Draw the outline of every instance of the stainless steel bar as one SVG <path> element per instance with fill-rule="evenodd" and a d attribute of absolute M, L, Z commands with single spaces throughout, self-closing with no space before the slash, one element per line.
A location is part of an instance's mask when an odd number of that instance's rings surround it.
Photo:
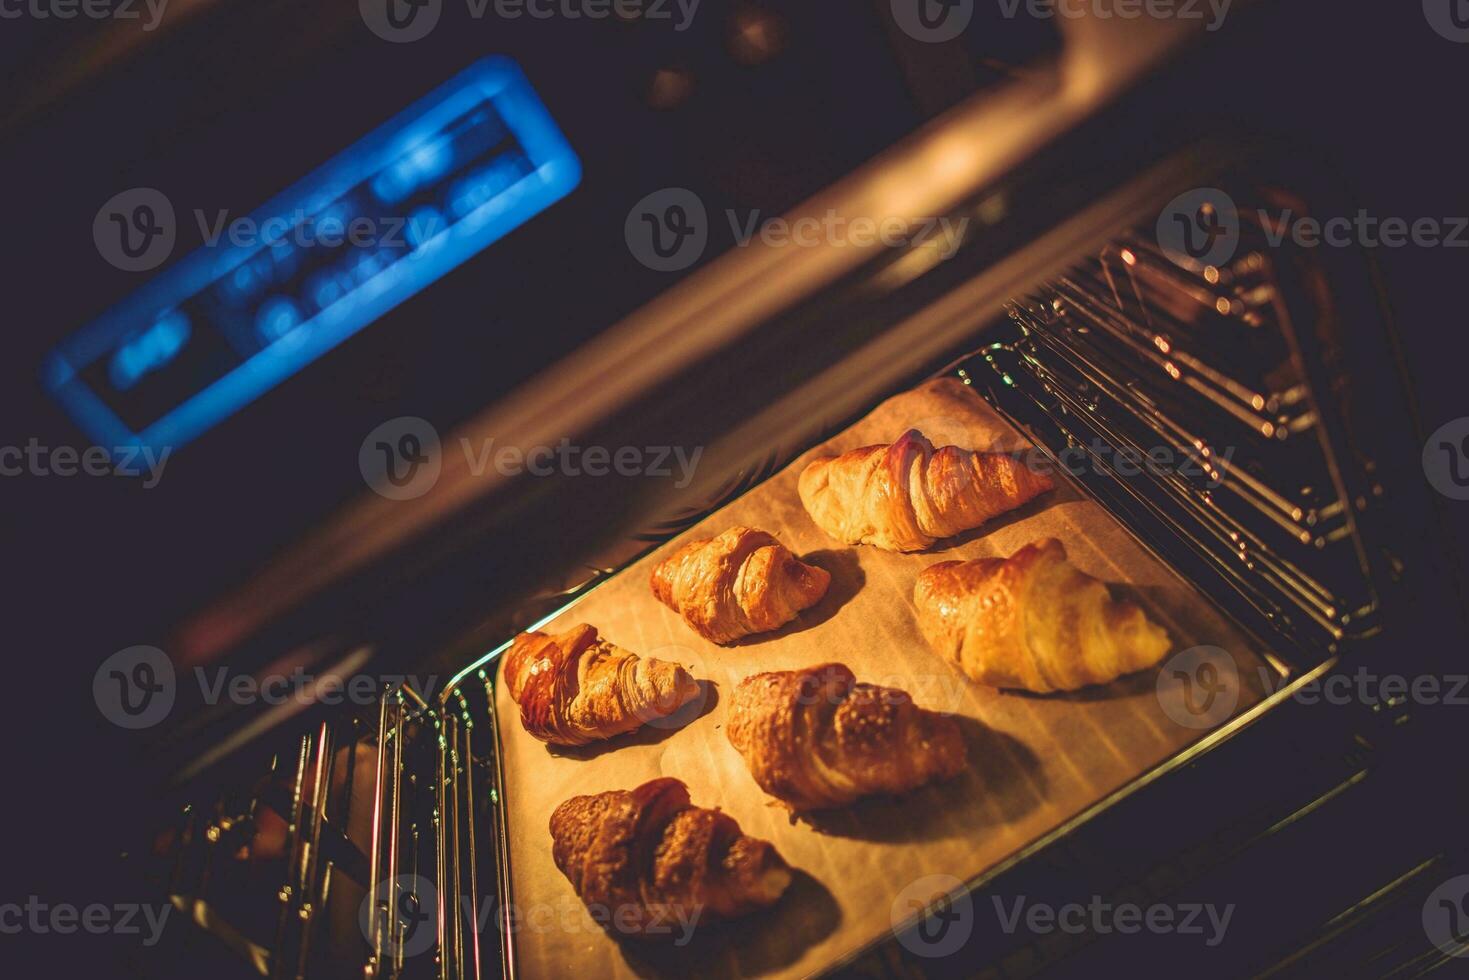
<path fill-rule="evenodd" d="M 296 773 L 292 783 L 292 796 L 287 833 L 291 846 L 287 867 L 287 880 L 283 882 L 278 897 L 281 905 L 272 953 L 271 978 L 284 978 L 290 961 L 288 950 L 295 945 L 288 938 L 294 930 L 295 906 L 297 895 L 296 882 L 292 880 L 291 870 L 301 866 L 304 843 L 301 833 L 306 782 L 313 737 L 310 733 L 302 735 L 297 755 Z"/>
<path fill-rule="evenodd" d="M 364 975 L 370 980 L 378 974 L 382 961 L 382 931 L 384 912 L 380 904 L 380 859 L 382 839 L 388 708 L 388 699 L 386 695 L 379 703 L 375 764 L 374 798 L 370 850 L 370 876 L 368 884 L 369 932 L 370 957 L 364 968 Z"/>
<path fill-rule="evenodd" d="M 470 933 L 472 980 L 480 980 L 482 973 L 480 937 L 478 933 L 480 918 L 480 904 L 478 888 L 478 866 L 479 858 L 476 845 L 476 830 L 478 819 L 474 804 L 475 763 L 472 740 L 474 724 L 468 705 L 461 691 L 455 690 L 462 721 L 464 782 L 466 796 L 468 852 Z"/>
<path fill-rule="evenodd" d="M 444 795 L 448 777 L 446 770 L 446 744 L 440 718 L 436 715 L 433 720 L 436 737 L 434 807 L 433 820 L 437 892 L 436 896 L 437 906 L 436 924 L 438 948 L 440 952 L 437 971 L 440 980 L 449 980 L 448 966 L 443 956 L 446 945 L 447 932 L 445 894 L 447 858 L 445 844 L 445 812 Z"/>
<path fill-rule="evenodd" d="M 387 875 L 391 892 L 388 918 L 390 951 L 392 956 L 394 978 L 402 972 L 404 943 L 402 917 L 397 914 L 402 899 L 399 877 L 399 839 L 401 831 L 402 750 L 405 725 L 403 700 L 399 691 L 393 693 L 394 721 L 387 735 L 392 743 L 393 759 L 389 781 L 391 802 L 390 809 Z"/>
<path fill-rule="evenodd" d="M 303 853 L 297 913 L 300 920 L 296 976 L 297 980 L 306 980 L 307 962 L 318 911 L 325 907 L 325 897 L 317 883 L 325 884 L 321 869 L 321 842 L 334 761 L 334 738 L 330 722 L 322 721 L 317 737 L 316 764 L 311 797 L 311 824 L 309 837 Z"/>

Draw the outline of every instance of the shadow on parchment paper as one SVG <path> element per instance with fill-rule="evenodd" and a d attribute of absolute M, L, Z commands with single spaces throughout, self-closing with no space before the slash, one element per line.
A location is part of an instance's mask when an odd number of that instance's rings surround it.
<path fill-rule="evenodd" d="M 860 567 L 857 555 L 853 549 L 822 549 L 798 557 L 801 561 L 822 568 L 831 574 L 831 580 L 826 593 L 817 604 L 805 610 L 794 619 L 777 630 L 742 637 L 727 645 L 733 647 L 757 644 L 774 640 L 810 629 L 829 620 L 858 593 L 865 582 L 865 574 Z"/>
<path fill-rule="evenodd" d="M 796 819 L 822 834 L 887 843 L 910 843 L 971 836 L 981 829 L 995 824 L 1012 822 L 1042 803 L 1045 787 L 1040 762 L 1025 744 L 970 717 L 955 715 L 968 749 L 969 768 L 956 779 L 924 786 L 901 798 L 880 796 L 865 798 L 847 808 L 801 814 Z"/>
<path fill-rule="evenodd" d="M 714 923 L 695 931 L 695 937 L 683 947 L 645 943 L 621 942 L 620 948 L 624 961 L 638 977 L 653 978 L 725 978 L 756 976 L 781 969 L 796 961 L 812 945 L 832 934 L 841 922 L 841 911 L 832 894 L 822 883 L 801 869 L 793 869 L 793 881 L 784 896 L 772 907 L 734 921 Z"/>
<path fill-rule="evenodd" d="M 711 680 L 699 679 L 700 694 L 671 715 L 655 719 L 633 732 L 610 739 L 605 739 L 581 746 L 562 746 L 547 744 L 546 748 L 549 755 L 585 760 L 594 759 L 603 754 L 633 745 L 654 745 L 664 741 L 697 719 L 713 711 L 719 701 L 718 686 Z"/>

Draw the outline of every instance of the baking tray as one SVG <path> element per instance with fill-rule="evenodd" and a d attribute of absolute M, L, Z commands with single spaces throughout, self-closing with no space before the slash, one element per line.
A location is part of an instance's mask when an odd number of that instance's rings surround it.
<path fill-rule="evenodd" d="M 1158 684 L 1158 668 L 1078 693 L 1042 696 L 1000 691 L 974 684 L 927 647 L 917 628 L 911 594 L 917 574 L 936 561 L 1006 555 L 1046 535 L 1062 539 L 1073 563 L 1139 603 L 1171 634 L 1176 652 L 1204 644 L 1229 651 L 1240 671 L 1235 715 L 1263 699 L 1268 668 L 1258 649 L 1207 601 L 1137 543 L 1122 526 L 1061 476 L 1055 490 L 981 528 L 912 555 L 844 545 L 826 536 L 807 516 L 795 492 L 798 475 L 811 457 L 894 440 L 912 426 L 939 444 L 1018 452 L 1028 442 L 957 378 L 943 377 L 892 397 L 842 433 L 808 451 L 776 475 L 595 588 L 540 628 L 553 633 L 588 621 L 608 640 L 638 653 L 684 664 L 705 684 L 706 697 L 686 709 L 684 728 L 651 726 L 614 741 L 576 749 L 554 749 L 526 735 L 504 684 L 495 684 L 510 851 L 514 966 L 525 977 L 807 976 L 888 935 L 913 913 L 904 890 L 935 873 L 974 880 L 1143 775 L 1208 733 L 1182 719 L 1181 688 Z M 547 824 L 552 809 L 571 796 L 634 786 L 663 775 L 687 782 L 694 805 L 720 808 L 738 820 L 745 833 L 770 840 L 798 873 L 792 888 L 774 908 L 736 922 L 703 928 L 682 947 L 614 940 L 599 928 L 554 864 Z M 861 680 L 906 689 L 924 707 L 955 713 L 969 743 L 970 770 L 959 778 L 897 798 L 870 798 L 844 810 L 793 819 L 759 789 L 724 732 L 729 695 L 741 678 L 754 673 L 835 661 L 847 663 Z M 833 574 L 826 598 L 784 628 L 723 648 L 702 639 L 652 596 L 648 581 L 652 566 L 689 537 L 709 537 L 737 523 L 766 529 L 804 559 Z"/>

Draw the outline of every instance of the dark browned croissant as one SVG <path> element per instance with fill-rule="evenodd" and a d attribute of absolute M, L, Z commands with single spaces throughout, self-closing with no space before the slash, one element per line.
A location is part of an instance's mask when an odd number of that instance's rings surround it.
<path fill-rule="evenodd" d="M 777 629 L 823 598 L 830 581 L 830 574 L 821 568 L 801 562 L 769 532 L 736 526 L 713 538 L 690 542 L 655 567 L 650 581 L 655 597 L 681 615 L 687 624 L 702 636 L 716 643 L 728 643 L 745 635 Z"/>
<path fill-rule="evenodd" d="M 529 735 L 557 745 L 580 745 L 632 731 L 649 722 L 672 714 L 699 694 L 698 682 L 680 665 L 636 655 L 599 638 L 593 626 L 582 624 L 557 636 L 532 631 L 519 636 L 505 655 L 503 676 L 511 697 L 519 703 L 522 724 Z"/>
<path fill-rule="evenodd" d="M 573 797 L 558 806 L 549 819 L 554 861 L 598 922 L 615 935 L 653 939 L 684 939 L 703 920 L 742 916 L 777 902 L 792 881 L 792 871 L 770 843 L 743 835 L 736 820 L 717 810 L 692 807 L 686 785 L 675 778 L 658 778 L 631 790 Z"/>
<path fill-rule="evenodd" d="M 747 678 L 737 686 L 730 711 L 728 739 L 744 757 L 759 787 L 797 811 L 840 807 L 868 794 L 906 792 L 932 780 L 952 777 L 964 770 L 967 752 L 955 719 L 918 707 L 904 691 L 859 683 L 846 665 L 831 663 L 805 670 L 762 673 Z"/>
<path fill-rule="evenodd" d="M 936 449 L 919 431 L 911 429 L 893 444 L 862 447 L 835 457 L 822 457 L 811 462 L 799 477 L 798 494 L 811 517 L 828 535 L 850 544 L 870 544 L 883 549 L 904 552 L 926 549 L 937 540 L 969 530 L 1021 505 L 1054 487 L 1049 478 L 1028 468 L 1021 460 L 1006 454 L 972 452 L 951 445 Z"/>
<path fill-rule="evenodd" d="M 1069 565 L 1060 540 L 1048 539 L 1025 546 L 1008 559 L 939 562 L 920 574 L 914 591 L 920 629 L 937 652 L 957 663 L 967 676 L 982 683 L 1043 693 L 1105 683 L 1158 662 L 1170 649 L 1169 636 L 1130 601 L 1114 601 L 1103 583 Z"/>

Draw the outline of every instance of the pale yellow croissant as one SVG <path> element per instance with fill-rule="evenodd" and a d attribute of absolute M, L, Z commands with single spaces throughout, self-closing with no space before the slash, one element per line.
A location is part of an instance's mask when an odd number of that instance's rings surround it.
<path fill-rule="evenodd" d="M 650 582 L 656 598 L 680 614 L 692 629 L 713 642 L 724 644 L 749 634 L 775 630 L 821 599 L 829 586 L 830 574 L 822 568 L 803 563 L 768 532 L 737 525 L 714 538 L 690 542 L 655 567 Z"/>
<path fill-rule="evenodd" d="M 503 677 L 512 698 L 519 703 L 522 725 L 530 735 L 549 743 L 575 746 L 629 732 L 651 721 L 670 715 L 700 694 L 698 682 L 680 665 L 637 655 L 599 638 L 595 627 L 584 624 L 555 636 L 533 631 L 519 636 L 505 655 Z"/>
<path fill-rule="evenodd" d="M 935 651 L 955 662 L 969 678 L 988 685 L 1045 693 L 1107 683 L 1121 676 L 1156 664 L 1171 648 L 1166 631 L 1150 622 L 1140 607 L 1131 602 L 1113 600 L 1105 584 L 1070 565 L 1060 540 L 1048 539 L 1025 546 L 1008 559 L 991 558 L 937 563 L 919 574 L 914 595 L 920 629 Z"/>
<path fill-rule="evenodd" d="M 834 538 L 850 544 L 870 544 L 883 549 L 904 552 L 926 549 L 939 539 L 959 534 L 1020 506 L 1054 486 L 1046 476 L 1032 471 L 1020 460 L 1007 454 L 971 452 L 951 445 L 936 449 L 918 430 L 909 430 L 893 444 L 863 447 L 835 457 L 823 457 L 810 462 L 799 478 L 798 491 L 803 504 L 815 523 Z"/>

